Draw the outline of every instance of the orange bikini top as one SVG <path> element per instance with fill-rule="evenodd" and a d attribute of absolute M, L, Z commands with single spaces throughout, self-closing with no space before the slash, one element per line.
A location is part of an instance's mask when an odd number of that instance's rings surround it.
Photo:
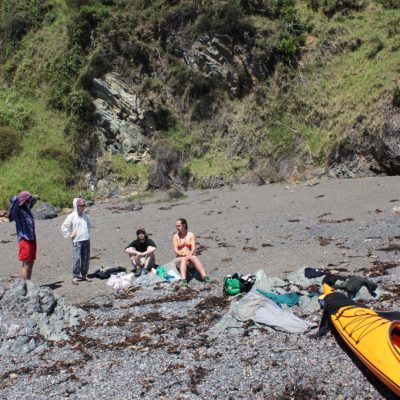
<path fill-rule="evenodd" d="M 186 235 L 185 237 L 181 239 L 179 236 L 180 235 L 175 235 L 175 241 L 178 250 L 183 250 L 186 254 L 186 252 L 189 253 L 192 249 L 193 244 L 192 241 L 192 236 L 190 236 Z"/>

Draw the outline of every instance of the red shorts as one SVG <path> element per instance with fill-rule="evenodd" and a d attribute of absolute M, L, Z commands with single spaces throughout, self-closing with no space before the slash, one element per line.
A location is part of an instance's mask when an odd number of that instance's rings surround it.
<path fill-rule="evenodd" d="M 36 256 L 37 248 L 36 240 L 32 240 L 30 241 L 23 239 L 19 242 L 19 261 L 22 261 L 31 262 L 36 260 Z"/>

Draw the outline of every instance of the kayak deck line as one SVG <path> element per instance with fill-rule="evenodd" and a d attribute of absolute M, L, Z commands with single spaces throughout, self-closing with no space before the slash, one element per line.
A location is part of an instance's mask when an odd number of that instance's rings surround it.
<path fill-rule="evenodd" d="M 343 315 L 345 311 L 350 310 L 348 308 L 342 312 L 340 316 L 336 317 L 335 318 L 341 326 L 343 330 L 345 330 L 351 339 L 357 344 L 366 336 L 383 325 L 389 324 L 391 322 L 376 314 L 372 314 L 365 312 L 361 314 L 349 315 Z M 351 320 L 346 324 L 342 323 L 341 318 L 347 318 Z M 358 330 L 362 330 L 358 337 L 355 337 L 355 335 Z M 350 307 L 353 309 L 356 307 Z"/>

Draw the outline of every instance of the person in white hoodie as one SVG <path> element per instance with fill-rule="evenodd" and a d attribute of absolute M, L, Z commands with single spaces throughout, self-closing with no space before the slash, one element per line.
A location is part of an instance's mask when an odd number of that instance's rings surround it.
<path fill-rule="evenodd" d="M 91 226 L 89 216 L 84 210 L 86 203 L 83 198 L 75 198 L 73 201 L 73 211 L 65 220 L 61 226 L 62 235 L 66 238 L 71 238 L 73 243 L 73 276 L 72 283 L 78 285 L 80 281 L 92 281 L 87 276 L 89 268 L 90 250 L 90 232 Z"/>

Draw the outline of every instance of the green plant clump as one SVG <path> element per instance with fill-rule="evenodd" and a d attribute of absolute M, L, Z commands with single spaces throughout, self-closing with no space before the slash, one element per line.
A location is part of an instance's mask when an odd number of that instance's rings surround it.
<path fill-rule="evenodd" d="M 0 126 L 0 161 L 4 161 L 14 155 L 18 154 L 22 148 L 21 143 L 21 135 L 14 129 L 10 127 Z"/>
<path fill-rule="evenodd" d="M 400 107 L 400 88 L 398 85 L 394 90 L 393 94 L 393 98 L 392 103 L 395 107 Z"/>

